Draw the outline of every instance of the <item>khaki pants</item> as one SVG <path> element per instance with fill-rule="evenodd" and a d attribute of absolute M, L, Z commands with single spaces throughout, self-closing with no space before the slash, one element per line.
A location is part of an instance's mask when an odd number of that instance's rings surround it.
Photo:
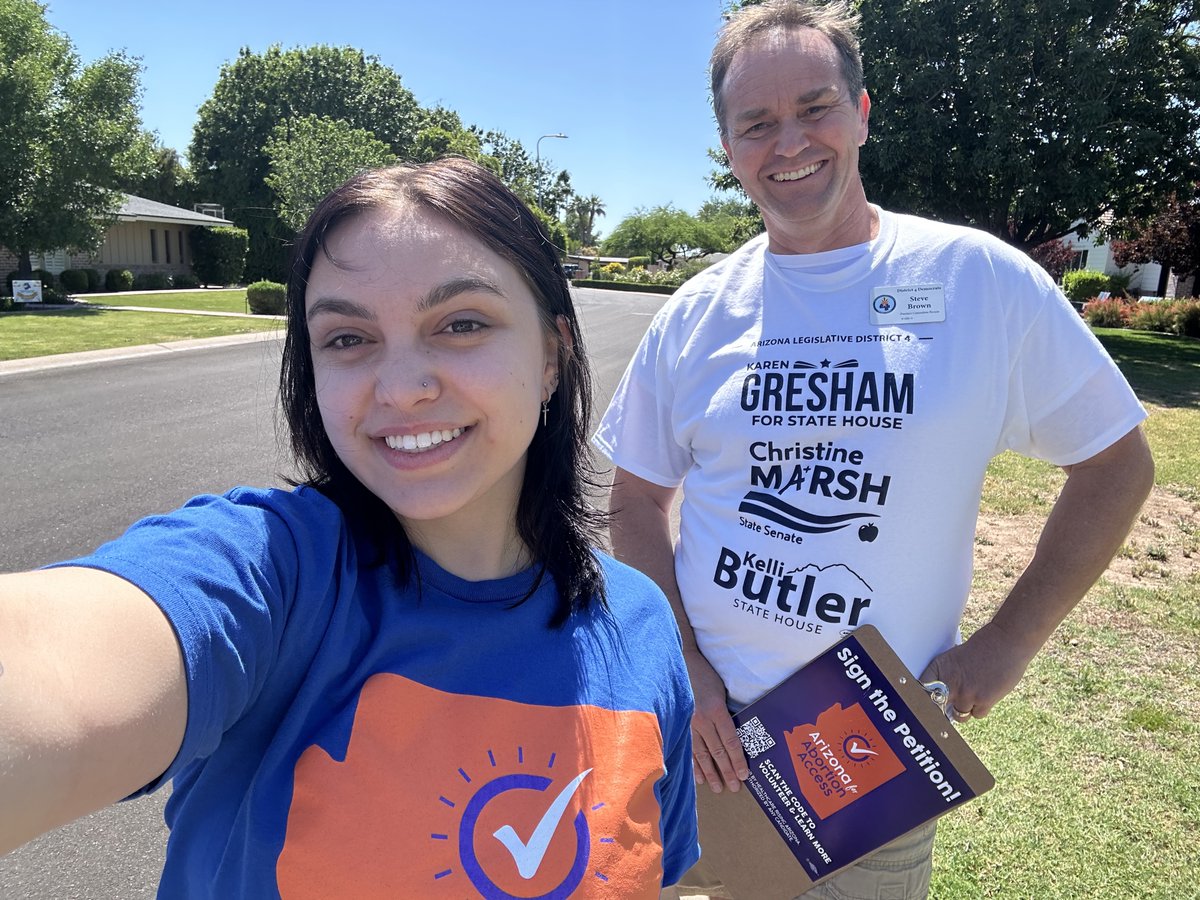
<path fill-rule="evenodd" d="M 903 836 L 830 879 L 802 894 L 804 900 L 924 900 L 928 894 L 931 873 L 932 849 L 937 824 L 931 822 Z M 731 898 L 720 881 L 706 868 L 703 856 L 704 842 L 712 839 L 701 833 L 701 861 L 681 877 L 679 884 L 662 892 L 663 900 L 673 900 L 698 896 L 724 900 L 755 900 L 755 898 Z M 786 894 L 786 884 L 780 891 Z"/>

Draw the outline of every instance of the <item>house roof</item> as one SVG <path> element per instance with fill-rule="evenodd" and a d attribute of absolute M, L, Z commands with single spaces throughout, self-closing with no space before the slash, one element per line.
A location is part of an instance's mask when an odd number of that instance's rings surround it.
<path fill-rule="evenodd" d="M 126 194 L 125 201 L 117 212 L 117 221 L 149 221 L 202 226 L 223 226 L 234 225 L 232 221 L 192 211 L 132 195 Z"/>

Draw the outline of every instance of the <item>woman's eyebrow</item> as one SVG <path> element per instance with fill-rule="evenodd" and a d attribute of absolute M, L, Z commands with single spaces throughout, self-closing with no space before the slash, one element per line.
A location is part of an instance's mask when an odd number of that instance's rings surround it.
<path fill-rule="evenodd" d="M 504 298 L 504 292 L 493 282 L 480 276 L 467 276 L 459 278 L 454 278 L 435 287 L 419 301 L 417 307 L 418 311 L 426 311 L 460 294 L 475 292 L 487 293 Z M 377 322 L 376 312 L 366 306 L 351 300 L 335 297 L 320 297 L 311 303 L 306 313 L 306 319 L 310 321 L 323 314 L 337 315 Z"/>
<path fill-rule="evenodd" d="M 417 305 L 418 311 L 426 311 L 460 294 L 475 292 L 489 293 L 504 299 L 504 293 L 494 282 L 479 276 L 465 276 L 452 279 L 433 288 Z"/>
<path fill-rule="evenodd" d="M 353 301 L 335 297 L 321 297 L 314 301 L 309 307 L 306 313 L 306 320 L 310 321 L 322 314 L 330 314 L 375 321 L 376 317 L 375 313 L 367 307 Z"/>

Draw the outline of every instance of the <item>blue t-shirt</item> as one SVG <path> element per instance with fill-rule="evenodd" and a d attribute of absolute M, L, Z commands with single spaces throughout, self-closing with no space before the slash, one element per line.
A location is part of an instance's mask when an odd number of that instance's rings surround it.
<path fill-rule="evenodd" d="M 673 883 L 698 858 L 689 730 L 692 704 L 676 626 L 662 593 L 642 575 L 601 554 L 610 611 L 594 606 L 556 629 L 547 626 L 558 597 L 549 577 L 526 602 L 514 605 L 533 584 L 533 570 L 496 581 L 465 582 L 418 553 L 416 578 L 400 586 L 388 566 L 365 566 L 338 507 L 312 488 L 289 491 L 238 488 L 222 497 L 200 496 L 172 514 L 147 518 L 89 557 L 66 564 L 102 568 L 139 586 L 164 610 L 181 643 L 188 683 L 188 722 L 179 755 L 149 790 L 175 779 L 166 814 L 171 831 L 160 897 L 657 897 L 660 885 Z"/>

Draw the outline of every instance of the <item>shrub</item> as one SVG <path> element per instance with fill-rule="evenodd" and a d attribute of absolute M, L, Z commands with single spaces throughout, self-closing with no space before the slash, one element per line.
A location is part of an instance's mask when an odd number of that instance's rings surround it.
<path fill-rule="evenodd" d="M 249 241 L 248 231 L 234 227 L 197 227 L 190 230 L 190 239 L 194 271 L 201 284 L 234 284 L 240 280 L 245 266 Z"/>
<path fill-rule="evenodd" d="M 1127 319 L 1127 327 L 1138 330 L 1172 333 L 1175 322 L 1175 304 L 1168 301 L 1139 302 L 1132 307 Z"/>
<path fill-rule="evenodd" d="M 171 288 L 171 281 L 170 277 L 167 273 L 159 272 L 150 272 L 148 273 L 139 273 L 134 276 L 133 286 L 135 290 L 165 290 Z"/>
<path fill-rule="evenodd" d="M 286 289 L 283 284 L 265 280 L 252 283 L 247 288 L 247 301 L 250 311 L 255 314 L 283 315 L 285 311 Z"/>
<path fill-rule="evenodd" d="M 68 293 L 83 293 L 87 291 L 88 285 L 88 278 L 85 271 L 76 269 L 68 269 L 59 274 L 59 280 L 63 290 Z"/>
<path fill-rule="evenodd" d="M 1112 296 L 1121 298 L 1130 297 L 1129 286 L 1132 280 L 1133 273 L 1113 273 L 1108 276 L 1108 286 L 1106 289 L 1110 291 Z"/>
<path fill-rule="evenodd" d="M 82 270 L 85 274 L 87 281 L 86 291 L 90 293 L 100 291 L 103 287 L 104 282 L 102 274 L 98 269 L 92 268 L 87 268 Z"/>
<path fill-rule="evenodd" d="M 1081 313 L 1088 324 L 1094 327 L 1103 327 L 1120 328 L 1125 327 L 1132 309 L 1132 305 L 1118 299 L 1110 299 L 1100 300 L 1096 299 L 1086 302 Z"/>
<path fill-rule="evenodd" d="M 58 280 L 55 274 L 43 269 L 34 269 L 29 277 L 34 280 L 40 280 L 44 291 L 49 288 L 52 289 L 58 287 Z"/>
<path fill-rule="evenodd" d="M 131 271 L 124 269 L 111 269 L 106 272 L 104 284 L 107 291 L 112 292 L 119 292 L 132 290 L 134 282 L 134 276 Z"/>
<path fill-rule="evenodd" d="M 1066 273 L 1063 278 L 1063 289 L 1069 300 L 1075 303 L 1083 303 L 1097 296 L 1101 292 L 1110 290 L 1110 281 L 1108 276 L 1101 272 L 1090 270 L 1074 270 Z"/>
<path fill-rule="evenodd" d="M 629 263 L 630 268 L 641 267 L 648 267 L 652 261 L 650 256 L 634 256 L 629 258 Z"/>
<path fill-rule="evenodd" d="M 1173 332 L 1181 336 L 1200 338 L 1200 299 L 1193 298 L 1180 301 L 1175 305 L 1174 314 Z"/>
<path fill-rule="evenodd" d="M 189 272 L 174 275 L 172 279 L 174 287 L 178 289 L 188 289 L 200 287 L 199 279 L 193 274 Z"/>

